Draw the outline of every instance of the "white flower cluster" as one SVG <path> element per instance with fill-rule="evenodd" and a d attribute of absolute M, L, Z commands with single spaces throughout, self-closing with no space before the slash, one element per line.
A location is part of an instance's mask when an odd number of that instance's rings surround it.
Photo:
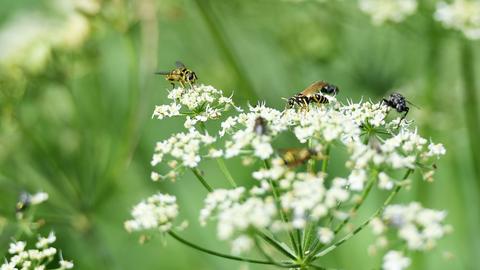
<path fill-rule="evenodd" d="M 131 213 L 133 219 L 126 221 L 124 225 L 126 230 L 129 232 L 135 231 L 150 230 L 156 229 L 162 232 L 167 232 L 172 228 L 173 222 L 176 218 L 178 214 L 178 206 L 176 202 L 176 197 L 168 194 L 158 193 L 135 205 Z"/>
<path fill-rule="evenodd" d="M 254 107 L 249 106 L 249 113 L 241 113 L 237 116 L 232 116 L 226 119 L 221 125 L 220 136 L 230 135 L 231 140 L 226 140 L 224 158 L 230 158 L 242 154 L 248 154 L 253 153 L 253 156 L 263 159 L 269 158 L 273 153 L 273 149 L 271 145 L 272 138 L 281 132 L 287 130 L 289 121 L 288 117 L 283 117 L 280 111 L 267 107 L 263 104 L 260 104 Z M 255 122 L 258 117 L 262 117 L 268 127 L 265 127 L 264 133 L 259 133 L 255 128 Z"/>
<path fill-rule="evenodd" d="M 195 85 L 191 88 L 186 88 L 178 87 L 173 89 L 169 92 L 168 99 L 173 100 L 173 102 L 169 104 L 156 106 L 152 118 L 162 119 L 175 116 L 184 115 L 186 116 L 186 120 L 183 126 L 188 129 L 195 126 L 198 122 L 205 122 L 210 119 L 216 119 L 220 117 L 223 112 L 228 110 L 232 107 L 235 107 L 231 97 L 227 97 L 223 96 L 223 92 L 209 85 Z M 184 106 L 188 110 L 184 112 L 180 112 Z"/>
<path fill-rule="evenodd" d="M 407 205 L 391 205 L 385 208 L 381 220 L 376 220 L 376 234 L 384 234 L 389 227 L 398 231 L 398 237 L 406 242 L 407 246 L 410 250 L 428 250 L 432 248 L 436 245 L 437 240 L 446 235 L 451 230 L 451 226 L 442 224 L 446 216 L 446 211 L 440 211 L 424 208 L 417 202 L 413 202 Z"/>
<path fill-rule="evenodd" d="M 210 145 L 216 141 L 215 138 L 207 134 L 203 134 L 192 128 L 186 133 L 179 133 L 174 135 L 166 140 L 156 143 L 155 152 L 150 165 L 155 166 L 163 161 L 164 161 L 165 155 L 170 155 L 173 159 L 168 162 L 168 166 L 172 169 L 167 175 L 161 175 L 156 172 L 152 173 L 152 180 L 156 181 L 156 180 L 167 177 L 173 179 L 177 176 L 179 170 L 185 167 L 192 168 L 196 167 L 201 160 L 202 153 L 201 152 L 203 146 Z M 203 153 L 204 157 L 209 153 Z"/>
<path fill-rule="evenodd" d="M 0 67 L 13 68 L 21 68 L 33 73 L 41 72 L 48 62 L 52 50 L 59 49 L 65 49 L 69 50 L 78 48 L 83 44 L 90 34 L 90 23 L 86 14 L 93 15 L 99 12 L 100 8 L 100 3 L 96 0 L 78 0 L 74 1 L 56 1 L 58 12 L 60 16 L 57 17 L 36 12 L 32 12 L 19 15 L 6 23 L 0 30 Z"/>
<path fill-rule="evenodd" d="M 438 2 L 434 16 L 436 20 L 442 23 L 444 27 L 457 30 L 462 32 L 469 39 L 476 40 L 480 39 L 480 2 L 472 0 L 455 0 L 450 4 L 443 2 Z"/>
<path fill-rule="evenodd" d="M 407 205 L 390 205 L 385 208 L 381 217 L 373 219 L 370 223 L 373 233 L 379 237 L 376 243 L 370 247 L 371 251 L 375 252 L 377 248 L 385 248 L 388 244 L 387 235 L 390 230 L 397 231 L 396 235 L 399 239 L 403 240 L 407 248 L 414 251 L 427 251 L 435 247 L 437 241 L 452 231 L 451 226 L 443 224 L 447 212 L 423 208 L 418 202 L 413 202 Z M 389 270 L 404 269 L 410 265 L 410 259 L 404 256 L 402 252 L 391 250 L 384 256 L 383 269 Z"/>
<path fill-rule="evenodd" d="M 415 13 L 418 5 L 417 0 L 359 0 L 359 6 L 361 10 L 371 16 L 372 22 L 376 25 L 380 25 L 386 22 L 391 22 L 398 23 L 403 21 L 409 16 Z"/>
<path fill-rule="evenodd" d="M 417 134 L 417 131 L 410 131 L 407 129 L 402 129 L 399 133 L 387 139 L 375 138 L 374 143 L 364 144 L 359 141 L 353 141 L 348 147 L 351 154 L 346 166 L 352 169 L 349 179 L 352 190 L 362 190 L 367 179 L 369 170 L 375 170 L 382 167 L 382 172 L 378 175 L 379 181 L 379 187 L 387 190 L 393 188 L 394 180 L 387 174 L 402 169 L 411 169 L 415 168 L 417 164 L 421 164 L 428 169 L 428 173 L 424 174 L 425 180 L 431 180 L 434 172 L 434 160 L 447 152 L 442 145 L 431 143 L 427 145 L 427 140 Z"/>
<path fill-rule="evenodd" d="M 407 268 L 411 263 L 411 259 L 407 257 L 404 256 L 402 252 L 393 250 L 386 253 L 386 254 L 383 259 L 382 269 L 385 270 L 402 270 Z"/>
<path fill-rule="evenodd" d="M 158 107 L 153 116 L 160 118 L 181 115 L 193 123 L 186 125 L 188 132 L 176 134 L 157 144 L 151 165 L 157 165 L 167 157 L 173 157 L 167 163 L 171 170 L 169 174 L 177 175 L 180 168 L 196 168 L 203 158 L 231 158 L 240 156 L 243 160 L 262 161 L 250 164 L 261 164 L 251 174 L 256 183 L 251 188 L 215 189 L 206 196 L 199 218 L 202 227 L 210 221 L 215 222 L 217 235 L 220 240 L 230 241 L 233 254 L 239 254 L 248 250 L 255 244 L 253 234 L 268 231 L 274 234 L 294 230 L 308 234 L 309 240 L 317 236 L 316 243 L 328 244 L 337 236 L 332 226 L 341 226 L 350 213 L 352 203 L 356 205 L 364 199 L 358 200 L 358 192 L 368 193 L 365 187 L 377 183 L 380 188 L 390 190 L 407 179 L 398 180 L 398 175 L 413 169 L 428 170 L 428 179 L 432 177 L 436 159 L 446 153 L 442 144 L 435 144 L 420 136 L 407 120 L 400 121 L 402 117 L 388 105 L 369 101 L 343 104 L 330 96 L 328 104 L 311 104 L 306 108 L 293 108 L 280 111 L 261 104 L 249 106 L 247 110 L 230 116 L 220 123 L 219 135 L 215 138 L 192 127 L 199 121 L 204 122 L 210 119 L 216 119 L 219 115 L 196 118 L 209 108 L 225 110 L 234 105 L 231 101 L 219 102 L 222 93 L 209 86 L 199 86 L 192 89 L 174 88 L 168 96 L 175 102 L 164 107 Z M 439 225 L 444 220 L 439 213 L 435 220 L 434 211 L 416 207 L 412 204 L 401 211 L 402 226 L 392 221 L 397 206 L 386 208 L 381 219 L 371 221 L 380 235 L 394 224 L 400 232 L 399 237 L 407 242 L 411 249 L 417 244 L 417 249 L 428 249 L 447 229 Z M 345 164 L 348 171 L 344 177 L 328 176 L 327 167 L 331 148 L 348 153 Z M 393 265 L 408 266 L 409 259 L 403 260 L 402 253 L 390 253 L 384 260 L 384 269 L 395 269 Z M 282 148 L 277 140 L 281 136 L 294 138 L 291 148 Z M 151 215 L 141 214 L 149 222 L 157 220 Z M 168 225 L 164 231 L 171 229 L 170 218 L 164 217 Z M 151 178 L 158 179 L 165 176 L 154 173 Z M 144 213 L 147 203 L 143 203 L 139 211 Z M 414 243 L 414 237 L 419 237 L 420 241 Z M 388 117 L 391 112 L 397 117 Z M 197 174 L 201 181 L 206 181 Z M 416 228 L 417 236 L 412 228 Z"/>
<path fill-rule="evenodd" d="M 200 223 L 205 226 L 208 219 L 215 219 L 218 221 L 217 226 L 217 232 L 219 239 L 223 240 L 230 239 L 236 235 L 238 236 L 232 243 L 234 249 L 240 249 L 237 244 L 241 243 L 245 245 L 248 232 L 251 228 L 261 229 L 265 229 L 271 226 L 277 213 L 276 207 L 272 197 L 267 197 L 263 199 L 259 197 L 252 197 L 246 198 L 245 189 L 242 187 L 231 190 L 219 189 L 210 193 L 205 200 L 205 205 L 200 214 Z"/>
<path fill-rule="evenodd" d="M 74 265 L 71 261 L 64 260 L 61 255 L 57 265 L 53 268 L 49 268 L 54 264 L 52 261 L 58 252 L 56 248 L 49 246 L 56 241 L 56 235 L 52 232 L 46 237 L 39 237 L 39 238 L 35 245 L 36 249 L 27 249 L 27 243 L 23 241 L 18 241 L 11 243 L 8 251 L 11 256 L 10 258 L 6 258 L 4 263 L 0 266 L 0 270 L 35 270 L 58 269 L 56 270 L 72 269 Z"/>

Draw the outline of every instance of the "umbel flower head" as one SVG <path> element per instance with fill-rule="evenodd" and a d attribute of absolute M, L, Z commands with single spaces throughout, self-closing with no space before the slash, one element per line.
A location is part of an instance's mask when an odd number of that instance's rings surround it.
<path fill-rule="evenodd" d="M 386 22 L 391 22 L 398 23 L 403 21 L 407 17 L 415 13 L 418 5 L 417 0 L 359 0 L 359 5 L 361 10 L 371 16 L 371 19 L 374 24 L 378 25 L 382 24 Z"/>
<path fill-rule="evenodd" d="M 480 39 L 480 2 L 473 0 L 455 0 L 449 4 L 443 1 L 438 3 L 435 11 L 434 18 L 438 21 L 442 23 L 442 25 L 448 28 L 460 31 L 464 34 L 466 38 L 474 40 Z"/>
<path fill-rule="evenodd" d="M 215 224 L 218 239 L 229 242 L 232 254 L 241 255 L 255 247 L 262 249 L 259 238 L 292 261 L 265 262 L 298 270 L 298 261 L 307 266 L 345 242 L 369 224 L 376 225 L 380 235 L 389 229 L 398 231 L 397 236 L 412 250 L 427 251 L 449 230 L 443 223 L 446 213 L 423 208 L 415 203 L 406 206 L 389 204 L 402 187 L 409 184 L 410 173 L 418 169 L 425 180 L 432 181 L 438 158 L 446 153 L 444 147 L 420 136 L 412 121 L 405 120 L 390 107 L 381 102 L 366 101 L 341 103 L 334 97 L 328 97 L 328 104 L 314 104 L 279 110 L 260 103 L 241 110 L 233 105 L 231 99 L 211 86 L 202 85 L 191 88 L 175 88 L 168 94 L 173 103 L 156 107 L 153 117 L 161 120 L 170 117 L 185 118 L 184 127 L 188 130 L 171 135 L 156 144 L 152 165 L 156 167 L 151 179 L 175 178 L 189 169 L 208 192 L 199 216 L 200 225 Z M 157 230 L 170 235 L 185 244 L 202 251 L 206 250 L 179 237 L 174 231 L 173 223 L 178 214 L 178 207 L 174 196 L 159 193 L 139 203 L 132 211 L 133 219 L 126 222 L 125 227 L 129 231 Z M 341 238 L 343 230 L 351 219 L 357 218 L 357 212 L 372 190 L 391 194 L 376 213 L 351 233 Z M 232 188 L 214 189 L 208 182 L 208 176 L 198 170 L 205 160 L 215 159 Z M 249 185 L 240 187 L 222 161 L 226 159 L 239 160 L 238 166 L 250 166 L 251 175 L 241 182 Z M 411 263 L 401 252 L 393 250 L 384 257 L 383 269 L 403 269 Z M 335 158 L 335 163 L 344 165 L 343 173 L 335 175 L 327 167 L 333 152 L 346 158 Z M 209 254 L 246 261 L 240 258 L 209 251 Z M 289 138 L 288 149 L 282 145 L 280 138 Z M 217 126 L 218 134 L 208 132 L 207 127 Z M 227 118 L 222 114 L 234 108 Z M 292 246 L 287 247 L 285 235 Z"/>
<path fill-rule="evenodd" d="M 178 215 L 178 206 L 176 202 L 176 197 L 166 194 L 158 193 L 135 205 L 131 212 L 133 219 L 126 221 L 124 225 L 126 230 L 130 232 L 134 231 L 158 229 L 161 232 L 169 231 L 172 227 L 172 223 Z"/>
<path fill-rule="evenodd" d="M 56 240 L 56 235 L 52 232 L 46 237 L 39 236 L 34 248 L 27 249 L 27 242 L 21 241 L 15 241 L 10 244 L 8 251 L 10 257 L 6 258 L 4 263 L 0 267 L 1 270 L 15 270 L 19 269 L 26 270 L 40 270 L 55 269 L 57 270 L 72 269 L 74 265 L 71 261 L 64 260 L 61 254 L 57 256 L 58 250 L 51 246 Z M 58 256 L 58 261 L 54 259 Z"/>

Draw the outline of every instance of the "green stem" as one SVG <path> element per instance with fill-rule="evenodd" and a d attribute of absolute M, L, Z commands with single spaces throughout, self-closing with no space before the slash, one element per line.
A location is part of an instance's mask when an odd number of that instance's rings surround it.
<path fill-rule="evenodd" d="M 315 228 L 317 228 L 320 224 L 320 220 L 316 221 L 313 221 L 308 224 L 307 230 L 305 234 L 304 235 L 304 250 L 307 251 L 310 249 L 310 245 L 316 236 Z M 326 173 L 328 166 L 329 157 L 330 153 L 330 145 L 328 145 L 325 152 L 325 158 L 322 162 L 322 166 L 321 171 L 324 173 Z M 316 243 L 312 246 L 316 246 L 317 243 Z"/>
<path fill-rule="evenodd" d="M 288 226 L 289 221 L 288 218 L 282 208 L 278 192 L 278 190 L 275 183 L 272 179 L 269 179 L 268 181 L 272 189 L 272 192 L 276 206 L 278 210 L 280 216 L 283 222 Z M 294 236 L 291 230 L 288 230 L 288 232 L 289 238 L 293 248 L 296 252 L 300 252 Z M 270 166 L 267 160 L 264 161 L 266 169 L 270 169 Z M 297 254 L 300 255 L 300 253 Z"/>
<path fill-rule="evenodd" d="M 477 179 L 477 187 L 480 192 L 480 142 L 478 139 L 478 134 L 480 134 L 480 130 L 479 109 L 477 103 L 477 91 L 475 81 L 476 78 L 475 73 L 474 61 L 475 61 L 472 45 L 469 41 L 465 40 L 462 45 L 461 57 L 462 69 L 462 73 L 461 71 L 464 87 L 464 104 L 467 129 L 470 145 L 470 153 L 473 163 L 473 167 L 475 175 L 474 179 Z"/>
<path fill-rule="evenodd" d="M 322 172 L 326 173 L 325 172 L 327 171 L 329 159 L 330 151 L 330 146 L 327 146 L 327 148 L 325 154 L 325 158 L 322 162 Z"/>
<path fill-rule="evenodd" d="M 212 8 L 208 0 L 192 0 L 197 6 L 200 14 L 203 18 L 212 35 L 212 36 L 224 57 L 227 63 L 229 63 L 237 75 L 239 79 L 241 91 L 239 93 L 243 95 L 244 98 L 256 98 L 258 97 L 254 89 L 254 85 L 248 77 L 246 69 L 241 65 L 240 60 L 237 56 L 234 51 L 234 47 L 229 40 L 227 36 L 226 31 L 222 29 L 222 25 L 216 17 L 215 13 Z"/>
<path fill-rule="evenodd" d="M 351 211 L 350 215 L 340 223 L 334 231 L 335 235 L 342 230 L 343 227 L 349 222 L 352 217 L 364 203 L 371 190 L 373 186 L 376 181 L 378 173 L 377 171 L 374 171 L 371 178 L 362 194 L 360 198 L 354 206 Z"/>
<path fill-rule="evenodd" d="M 307 258 L 307 262 L 312 262 L 316 259 L 325 255 L 329 253 L 335 249 L 340 246 L 354 236 L 362 230 L 375 218 L 382 214 L 387 205 L 390 203 L 403 186 L 401 185 L 397 185 L 387 198 L 379 209 L 368 219 L 351 232 L 346 235 L 342 238 L 330 246 L 326 248 L 318 253 L 317 254 L 318 250 L 312 253 L 313 255 L 309 258 Z M 408 177 L 413 170 L 409 169 L 406 173 L 402 180 L 404 180 Z"/>
<path fill-rule="evenodd" d="M 293 260 L 295 260 L 297 259 L 294 254 L 293 254 L 286 249 L 279 243 L 274 239 L 270 237 L 264 233 L 260 231 L 258 231 L 257 234 L 268 243 L 278 250 L 280 252 L 286 256 Z"/>
<path fill-rule="evenodd" d="M 235 188 L 237 187 L 237 185 L 235 181 L 225 164 L 223 160 L 224 159 L 217 158 L 216 161 L 220 169 L 227 179 L 231 185 Z"/>
<path fill-rule="evenodd" d="M 267 253 L 261 245 L 261 244 L 258 240 L 258 236 L 259 238 L 258 234 L 255 238 L 254 236 L 254 241 L 255 245 L 259 251 L 268 261 L 273 263 L 274 261 L 272 257 Z"/>
<path fill-rule="evenodd" d="M 226 254 L 221 253 L 204 248 L 188 241 L 182 238 L 172 231 L 169 231 L 168 234 L 180 242 L 190 247 L 208 254 L 228 259 L 233 260 L 252 263 L 257 264 L 272 265 L 276 265 L 280 267 L 289 268 L 294 267 L 297 265 L 291 264 L 286 264 L 277 262 L 265 261 L 234 256 Z"/>
<path fill-rule="evenodd" d="M 311 173 L 315 173 L 315 171 L 316 159 L 312 158 L 313 159 L 309 159 L 308 162 L 307 167 L 307 171 Z M 313 143 L 312 139 L 309 139 L 308 142 L 308 147 L 311 148 L 312 148 Z"/>
<path fill-rule="evenodd" d="M 237 187 L 237 185 L 235 181 L 230 172 L 226 166 L 223 160 L 219 158 L 216 158 L 216 161 L 220 169 L 224 175 L 227 179 L 230 184 L 235 188 Z M 199 122 L 199 126 L 201 131 L 205 133 L 206 132 L 207 132 L 206 126 L 204 122 Z"/>
<path fill-rule="evenodd" d="M 206 181 L 201 175 L 201 174 L 197 168 L 191 168 L 192 171 L 196 177 L 205 188 L 210 192 L 212 192 L 214 190 Z"/>

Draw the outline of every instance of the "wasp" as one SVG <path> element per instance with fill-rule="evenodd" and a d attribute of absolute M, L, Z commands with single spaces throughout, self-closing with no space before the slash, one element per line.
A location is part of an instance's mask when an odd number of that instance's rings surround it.
<path fill-rule="evenodd" d="M 172 87 L 176 87 L 174 82 L 178 82 L 183 88 L 187 84 L 192 88 L 193 88 L 193 84 L 196 82 L 198 78 L 195 72 L 190 69 L 189 69 L 181 62 L 176 60 L 175 64 L 176 68 L 170 71 L 161 71 L 154 73 L 156 74 L 165 76 L 165 79 L 171 83 Z"/>
<path fill-rule="evenodd" d="M 265 135 L 267 132 L 267 120 L 264 118 L 260 116 L 259 116 L 255 119 L 255 123 L 253 127 L 253 131 L 258 135 Z"/>
<path fill-rule="evenodd" d="M 281 154 L 282 153 L 281 157 L 283 161 L 284 165 L 285 165 L 291 168 L 296 167 L 300 165 L 305 163 L 312 158 L 321 158 L 320 154 L 317 150 L 309 148 L 287 148 L 285 149 L 280 149 Z"/>
<path fill-rule="evenodd" d="M 406 100 L 404 96 L 398 93 L 394 92 L 387 98 L 382 98 L 382 103 L 383 103 L 390 107 L 394 109 L 399 113 L 404 113 L 400 120 L 399 124 L 400 126 L 401 121 L 406 117 L 408 113 L 410 108 L 407 106 L 407 102 L 408 103 L 412 104 Z"/>
<path fill-rule="evenodd" d="M 295 95 L 287 100 L 287 107 L 292 108 L 296 105 L 303 107 L 307 107 L 310 103 L 323 104 L 330 102 L 325 95 L 336 95 L 339 91 L 338 87 L 328 83 L 324 81 L 317 81 L 306 88 L 301 92 Z"/>

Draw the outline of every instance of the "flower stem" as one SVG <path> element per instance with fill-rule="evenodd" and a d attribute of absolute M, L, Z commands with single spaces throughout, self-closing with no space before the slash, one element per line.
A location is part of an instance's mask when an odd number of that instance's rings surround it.
<path fill-rule="evenodd" d="M 205 188 L 210 192 L 214 191 L 213 190 L 213 189 L 206 181 L 201 175 L 201 174 L 197 168 L 191 168 L 192 171 L 196 177 Z"/>
<path fill-rule="evenodd" d="M 304 232 L 304 239 L 303 243 L 304 243 L 303 248 L 306 252 L 310 249 L 310 245 L 316 236 L 315 228 L 317 228 L 320 224 L 320 220 L 316 221 L 312 221 L 308 224 L 307 229 L 305 234 Z M 327 167 L 328 169 L 328 165 L 330 150 L 330 146 L 327 146 L 325 153 L 325 158 L 322 162 L 322 167 L 321 169 L 323 173 L 326 173 Z M 312 246 L 316 246 L 317 243 L 316 243 Z"/>
<path fill-rule="evenodd" d="M 470 152 L 473 163 L 473 167 L 476 180 L 477 178 L 477 187 L 480 191 L 480 180 L 478 180 L 480 176 L 480 142 L 477 137 L 480 132 L 480 127 L 479 110 L 477 102 L 477 91 L 475 83 L 476 76 L 475 75 L 474 58 L 472 45 L 468 40 L 464 40 L 462 46 L 461 56 L 463 87 L 464 85 L 464 104 L 467 130 L 470 146 Z"/>
<path fill-rule="evenodd" d="M 264 233 L 260 231 L 257 231 L 258 235 L 268 243 L 271 245 L 283 254 L 293 260 L 294 260 L 298 259 L 293 254 L 283 247 L 282 246 L 282 245 L 275 240 Z"/>
<path fill-rule="evenodd" d="M 352 209 L 350 215 L 340 223 L 334 231 L 335 235 L 340 232 L 345 225 L 349 222 L 352 217 L 364 203 L 371 190 L 373 186 L 376 181 L 378 173 L 377 171 L 374 171 L 371 178 L 361 196 Z"/>
<path fill-rule="evenodd" d="M 390 203 L 403 186 L 401 185 L 397 185 L 387 198 L 379 209 L 368 219 L 352 231 L 336 242 L 335 243 L 316 254 L 315 253 L 319 251 L 312 252 L 313 255 L 309 258 L 307 258 L 307 262 L 312 262 L 316 259 L 325 255 L 340 246 L 358 233 L 362 230 L 375 218 L 382 214 L 387 205 Z M 413 170 L 409 169 L 406 173 L 402 180 L 404 180 L 408 177 Z"/>
<path fill-rule="evenodd" d="M 223 160 L 219 158 L 216 158 L 216 161 L 220 169 L 231 185 L 235 188 L 237 187 L 237 185 L 231 174 L 225 164 Z M 199 122 L 199 126 L 202 132 L 207 132 L 206 126 L 203 122 Z"/>
<path fill-rule="evenodd" d="M 228 259 L 233 260 L 247 262 L 257 264 L 276 265 L 280 267 L 289 268 L 294 267 L 297 265 L 276 262 L 270 261 L 265 261 L 259 260 L 240 257 L 221 253 L 204 248 L 188 241 L 182 238 L 172 231 L 169 231 L 168 234 L 180 242 L 190 247 L 208 254 Z"/>
<path fill-rule="evenodd" d="M 222 25 L 219 21 L 209 1 L 205 0 L 196 0 L 192 1 L 197 5 L 199 11 L 211 33 L 214 40 L 216 42 L 220 52 L 224 55 L 226 62 L 228 62 L 238 76 L 240 84 L 240 94 L 242 94 L 244 98 L 253 98 L 257 100 L 258 96 L 254 89 L 254 85 L 253 84 L 248 76 L 247 70 L 243 67 L 239 58 L 236 54 L 233 46 L 228 38 L 227 33 L 222 27 Z"/>
<path fill-rule="evenodd" d="M 328 167 L 329 158 L 330 152 L 330 146 L 327 146 L 327 148 L 325 154 L 325 158 L 322 162 L 322 172 L 324 172 L 325 173 Z"/>
<path fill-rule="evenodd" d="M 281 205 L 277 188 L 276 183 L 271 179 L 268 180 L 268 181 L 272 189 L 272 191 L 276 206 L 278 210 L 280 216 L 283 222 L 284 222 L 287 226 L 289 221 L 288 218 L 284 212 Z M 293 248 L 298 253 L 299 249 L 294 236 L 291 230 L 288 230 L 288 234 Z M 264 161 L 266 169 L 270 169 L 270 166 L 267 160 Z"/>
<path fill-rule="evenodd" d="M 231 185 L 235 188 L 237 187 L 237 185 L 235 181 L 225 164 L 223 160 L 224 159 L 217 158 L 216 161 L 220 169 L 227 179 Z"/>

